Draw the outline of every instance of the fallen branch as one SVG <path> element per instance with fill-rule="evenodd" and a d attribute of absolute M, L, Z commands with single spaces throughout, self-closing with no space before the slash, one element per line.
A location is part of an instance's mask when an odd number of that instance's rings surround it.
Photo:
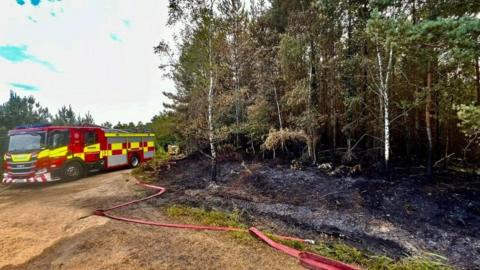
<path fill-rule="evenodd" d="M 241 166 L 244 167 L 247 172 L 251 175 L 253 175 L 253 172 L 246 166 L 245 161 L 242 161 Z"/>
<path fill-rule="evenodd" d="M 199 152 L 200 153 L 206 157 L 213 160 L 213 157 L 210 155 L 209 155 L 201 150 L 198 150 Z"/>
<path fill-rule="evenodd" d="M 455 153 L 452 153 L 442 158 L 434 163 L 433 167 L 437 167 L 439 164 L 445 160 L 447 160 L 451 157 L 455 155 Z"/>

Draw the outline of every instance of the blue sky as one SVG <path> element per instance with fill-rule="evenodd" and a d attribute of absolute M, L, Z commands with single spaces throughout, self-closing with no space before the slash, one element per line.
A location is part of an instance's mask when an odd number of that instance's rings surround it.
<path fill-rule="evenodd" d="M 81 113 L 91 112 L 98 123 L 106 121 L 114 122 L 147 121 L 155 114 L 163 110 L 162 103 L 167 101 L 161 91 L 175 91 L 173 82 L 163 77 L 158 68 L 160 60 L 153 52 L 153 48 L 161 39 L 172 43 L 174 30 L 165 26 L 168 15 L 168 0 L 80 0 L 1 0 L 0 8 L 0 103 L 6 102 L 10 88 L 21 95 L 33 95 L 53 112 L 64 104 L 69 105 Z"/>

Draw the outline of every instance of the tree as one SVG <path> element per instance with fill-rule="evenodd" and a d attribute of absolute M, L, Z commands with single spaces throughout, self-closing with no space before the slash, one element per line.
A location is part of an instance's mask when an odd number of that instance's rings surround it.
<path fill-rule="evenodd" d="M 46 123 L 50 121 L 51 116 L 47 108 L 43 107 L 37 102 L 33 96 L 26 97 L 22 97 L 18 96 L 14 91 L 10 91 L 10 95 L 8 101 L 0 105 L 0 127 L 2 127 L 6 130 L 10 129 L 18 125 L 26 124 L 41 123 Z"/>
<path fill-rule="evenodd" d="M 59 109 L 57 113 L 54 117 L 52 121 L 53 124 L 58 125 L 74 125 L 78 123 L 79 119 L 74 111 L 70 104 L 68 107 L 64 105 Z"/>
<path fill-rule="evenodd" d="M 105 128 L 109 129 L 113 128 L 113 125 L 108 121 L 105 122 L 100 125 L 101 126 Z"/>
<path fill-rule="evenodd" d="M 87 112 L 83 117 L 79 116 L 78 120 L 78 124 L 83 125 L 95 125 L 95 121 L 94 121 L 93 117 L 90 112 Z"/>
<path fill-rule="evenodd" d="M 207 135 L 210 152 L 212 172 L 212 178 L 216 179 L 216 168 L 217 158 L 215 142 L 215 135 L 214 112 L 215 102 L 214 98 L 217 80 L 216 80 L 219 70 L 219 66 L 216 61 L 219 57 L 217 50 L 219 41 L 224 41 L 223 33 L 217 31 L 219 22 L 215 11 L 217 7 L 215 0 L 188 0 L 178 1 L 170 0 L 170 12 L 169 23 L 174 24 L 179 21 L 190 21 L 185 30 L 187 32 L 194 31 L 193 40 L 191 35 L 184 35 L 187 50 L 182 52 L 182 56 L 180 56 L 180 61 L 189 62 L 193 64 L 201 63 L 200 76 L 198 80 L 189 81 L 185 81 L 179 77 L 183 75 L 190 76 L 182 72 L 173 75 L 178 84 L 186 84 L 185 86 L 192 86 L 196 88 L 196 92 L 205 93 L 207 108 L 206 113 Z M 198 57 L 205 59 L 200 63 L 196 61 Z M 183 97 L 179 96 L 173 98 L 180 100 Z M 183 91 L 191 91 L 191 89 L 187 88 Z M 196 65 L 195 69 L 199 68 Z"/>
<path fill-rule="evenodd" d="M 390 100 L 391 77 L 393 72 L 394 54 L 395 47 L 399 46 L 400 40 L 404 33 L 400 30 L 403 29 L 401 21 L 397 20 L 396 10 L 387 10 L 385 13 L 392 17 L 385 17 L 388 15 L 377 13 L 368 21 L 368 32 L 372 37 L 375 44 L 376 60 L 376 77 L 375 75 L 377 93 L 380 99 L 380 109 L 381 119 L 383 119 L 383 136 L 384 164 L 387 177 L 389 179 L 390 143 L 390 131 L 391 127 Z"/>

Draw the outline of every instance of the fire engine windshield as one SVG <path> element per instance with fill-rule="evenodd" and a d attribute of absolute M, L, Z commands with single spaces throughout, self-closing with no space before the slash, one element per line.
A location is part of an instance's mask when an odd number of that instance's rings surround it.
<path fill-rule="evenodd" d="M 12 134 L 10 137 L 8 151 L 11 152 L 25 152 L 42 149 L 46 147 L 46 132 L 26 132 L 24 133 Z"/>

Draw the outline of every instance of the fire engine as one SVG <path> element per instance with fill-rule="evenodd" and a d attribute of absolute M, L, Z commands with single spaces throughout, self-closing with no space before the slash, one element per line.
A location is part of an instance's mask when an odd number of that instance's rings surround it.
<path fill-rule="evenodd" d="M 119 130 L 107 129 L 95 126 L 63 126 L 41 125 L 32 125 L 28 126 L 20 126 L 8 132 L 9 140 L 8 149 L 4 157 L 4 173 L 2 183 L 48 182 L 62 179 L 73 180 L 80 178 L 90 172 L 125 167 L 136 167 L 142 162 L 152 159 L 155 153 L 154 134 L 148 133 L 131 133 Z"/>

